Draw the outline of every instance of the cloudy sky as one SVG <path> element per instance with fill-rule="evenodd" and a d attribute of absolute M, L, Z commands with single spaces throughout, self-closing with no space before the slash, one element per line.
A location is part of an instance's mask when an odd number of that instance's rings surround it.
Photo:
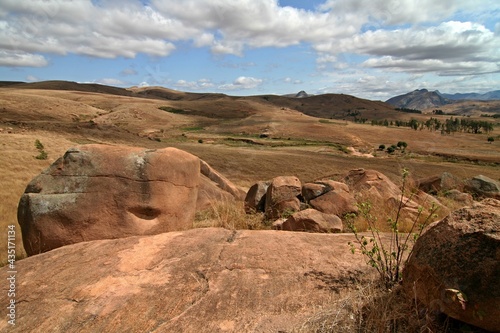
<path fill-rule="evenodd" d="M 483 92 L 500 89 L 500 1 L 496 0 L 184 0 L 82 0 L 67 1 L 46 0 L 0 0 L 0 80 L 30 81 L 49 80 L 67 80 L 81 82 L 93 82 L 123 87 L 157 85 L 179 90 L 198 92 L 220 92 L 232 95 L 283 94 L 304 90 L 310 93 L 343 93 L 365 98 L 384 100 L 395 95 L 422 88 L 450 93 L 463 92 Z"/>

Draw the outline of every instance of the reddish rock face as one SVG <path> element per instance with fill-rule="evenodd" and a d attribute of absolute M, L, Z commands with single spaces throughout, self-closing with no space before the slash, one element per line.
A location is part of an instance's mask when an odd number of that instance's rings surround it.
<path fill-rule="evenodd" d="M 33 332 L 157 332 L 181 333 L 189 332 L 292 332 L 323 307 L 339 297 L 335 293 L 346 287 L 354 288 L 376 276 L 361 254 L 353 254 L 346 249 L 347 242 L 355 239 L 350 234 L 321 234 L 268 231 L 232 231 L 224 229 L 205 228 L 147 236 L 140 236 L 109 240 L 99 240 L 65 246 L 43 254 L 17 261 L 18 279 L 16 294 L 16 325 L 11 327 L 5 319 L 0 320 L 0 331 L 16 333 Z M 8 304 L 8 282 L 0 285 L 0 304 Z M 7 276 L 8 266 L 0 268 L 0 276 Z"/>
<path fill-rule="evenodd" d="M 270 182 L 261 181 L 251 186 L 246 195 L 244 202 L 244 205 L 246 213 L 263 212 L 265 211 L 265 201 L 266 195 Z"/>
<path fill-rule="evenodd" d="M 18 220 L 22 230 L 24 246 L 29 256 L 65 245 L 90 240 L 116 238 L 138 235 L 155 234 L 168 231 L 181 230 L 191 227 L 196 207 L 198 188 L 200 181 L 200 163 L 197 157 L 188 153 L 172 148 L 152 150 L 119 146 L 95 145 L 85 145 L 68 151 L 50 167 L 30 182 L 21 198 L 18 209 Z"/>
<path fill-rule="evenodd" d="M 354 197 L 349 191 L 349 189 L 346 184 L 334 182 L 339 185 L 331 184 L 336 186 L 329 186 L 330 191 L 317 197 L 310 201 L 310 205 L 321 212 L 328 214 L 331 214 L 339 216 L 343 216 L 348 213 L 354 213 L 358 212 L 357 202 Z"/>
<path fill-rule="evenodd" d="M 301 188 L 302 188 L 300 180 L 294 176 L 281 176 L 273 179 L 266 193 L 265 208 L 266 217 L 270 219 L 276 219 L 282 216 L 283 212 L 292 212 L 300 210 L 300 202 L 297 196 L 301 195 Z"/>
<path fill-rule="evenodd" d="M 278 229 L 292 231 L 303 231 L 325 233 L 337 233 L 342 232 L 342 221 L 337 215 L 325 214 L 313 209 L 307 209 L 296 213 L 295 213 L 277 227 Z"/>
<path fill-rule="evenodd" d="M 454 212 L 446 218 L 429 226 L 422 236 L 418 239 L 413 249 L 413 253 L 409 259 L 403 272 L 403 283 L 406 290 L 412 297 L 416 297 L 431 309 L 441 311 L 454 318 L 494 332 L 500 332 L 500 200 L 488 199 L 469 207 L 463 208 Z"/>

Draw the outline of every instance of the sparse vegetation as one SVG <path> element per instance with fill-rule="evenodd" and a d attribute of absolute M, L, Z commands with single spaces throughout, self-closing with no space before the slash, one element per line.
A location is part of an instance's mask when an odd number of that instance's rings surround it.
<path fill-rule="evenodd" d="M 165 106 L 160 106 L 162 107 L 158 107 L 158 109 L 171 113 L 178 114 L 186 114 L 187 112 L 185 110 L 171 107 Z"/>
<path fill-rule="evenodd" d="M 224 200 L 220 201 L 215 200 L 210 202 L 209 208 L 197 212 L 195 218 L 194 227 L 220 227 L 232 230 L 248 229 L 249 230 L 270 229 L 270 225 L 264 223 L 264 217 L 263 213 L 246 214 L 244 210 L 241 202 Z"/>
<path fill-rule="evenodd" d="M 495 138 L 493 137 L 488 137 L 487 140 L 490 144 L 494 142 L 495 140 Z"/>
<path fill-rule="evenodd" d="M 45 160 L 48 158 L 48 154 L 47 153 L 44 149 L 44 145 L 41 143 L 39 139 L 36 139 L 35 142 L 35 146 L 39 153 L 35 158 L 39 160 Z"/>
<path fill-rule="evenodd" d="M 377 270 L 384 285 L 388 289 L 401 282 L 402 276 L 402 270 L 407 256 L 407 252 L 411 250 L 410 242 L 415 242 L 420 235 L 425 225 L 427 225 L 435 215 L 437 207 L 433 204 L 429 210 L 427 217 L 421 222 L 421 217 L 424 212 L 424 207 L 419 207 L 418 212 L 408 229 L 404 230 L 401 222 L 403 209 L 413 196 L 412 194 L 405 198 L 409 173 L 408 169 L 403 169 L 402 176 L 402 184 L 401 195 L 397 211 L 395 217 L 387 219 L 387 223 L 390 229 L 390 237 L 389 248 L 382 240 L 381 233 L 377 225 L 377 218 L 371 213 L 373 206 L 369 203 L 365 202 L 358 205 L 360 213 L 368 225 L 369 237 L 360 234 L 354 222 L 354 215 L 350 214 L 346 216 L 348 229 L 354 234 L 357 244 L 349 243 L 353 254 L 358 249 L 367 257 L 369 265 L 373 267 Z"/>

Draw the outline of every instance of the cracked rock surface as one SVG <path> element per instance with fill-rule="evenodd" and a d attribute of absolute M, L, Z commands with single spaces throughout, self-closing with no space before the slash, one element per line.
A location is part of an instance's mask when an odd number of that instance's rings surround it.
<path fill-rule="evenodd" d="M 10 328 L 5 320 L 0 322 L 0 331 L 19 332 L 268 332 L 289 331 L 311 316 L 319 307 L 326 306 L 339 296 L 337 292 L 348 285 L 353 286 L 372 278 L 374 272 L 368 268 L 360 254 L 352 255 L 346 244 L 353 236 L 346 234 L 318 234 L 277 231 L 233 231 L 216 228 L 207 228 L 109 240 L 99 240 L 66 246 L 18 261 L 17 265 L 16 326 Z M 0 304 L 7 304 L 7 290 L 0 293 Z M 5 276 L 7 266 L 0 269 Z"/>

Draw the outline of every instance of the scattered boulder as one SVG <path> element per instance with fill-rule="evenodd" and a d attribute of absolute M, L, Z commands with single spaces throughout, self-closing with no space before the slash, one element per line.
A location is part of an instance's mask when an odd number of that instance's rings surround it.
<path fill-rule="evenodd" d="M 481 328 L 495 332 L 500 332 L 500 236 L 500 201 L 493 199 L 487 199 L 479 203 L 475 203 L 471 206 L 457 210 L 441 221 L 431 224 L 418 239 L 403 272 L 403 279 L 404 287 L 411 296 L 416 297 L 430 308 L 434 310 L 438 310 L 454 318 Z"/>
<path fill-rule="evenodd" d="M 244 207 L 247 214 L 258 212 L 265 212 L 265 200 L 267 191 L 271 182 L 260 181 L 250 187 L 248 191 L 244 200 Z"/>
<path fill-rule="evenodd" d="M 233 231 L 216 228 L 204 228 L 149 236 L 140 236 L 109 240 L 99 240 L 70 245 L 16 262 L 16 269 L 22 273 L 16 289 L 16 325 L 11 327 L 6 320 L 0 320 L 0 332 L 172 332 L 291 332 L 315 314 L 318 308 L 330 303 L 335 294 L 350 287 L 354 288 L 376 277 L 374 269 L 366 265 L 363 256 L 346 250 L 346 243 L 355 239 L 350 234 L 322 234 L 267 231 Z M 0 304 L 9 304 L 7 282 L 0 285 Z M 8 276 L 8 266 L 0 268 L 0 276 Z"/>
<path fill-rule="evenodd" d="M 440 176 L 433 176 L 421 179 L 416 182 L 417 187 L 421 190 L 427 193 L 435 195 L 439 193 L 439 192 L 448 191 L 456 189 L 463 189 L 463 183 L 458 178 L 447 172 L 443 172 Z"/>
<path fill-rule="evenodd" d="M 314 208 L 321 212 L 335 215 L 339 216 L 343 216 L 348 213 L 357 213 L 358 209 L 356 200 L 353 195 L 349 191 L 347 185 L 343 184 L 345 186 L 339 187 L 335 187 L 338 189 L 334 189 L 310 201 L 310 205 Z"/>
<path fill-rule="evenodd" d="M 326 214 L 314 209 L 306 209 L 295 213 L 279 225 L 278 229 L 290 231 L 300 231 L 324 233 L 337 233 L 342 232 L 342 228 L 343 228 L 341 219 L 337 215 Z"/>
<path fill-rule="evenodd" d="M 273 179 L 267 190 L 265 202 L 265 214 L 268 219 L 276 219 L 280 217 L 285 213 L 292 213 L 300 210 L 300 201 L 298 197 L 301 195 L 301 188 L 302 188 L 300 180 L 294 176 L 280 176 Z"/>
<path fill-rule="evenodd" d="M 494 180 L 488 177 L 481 175 L 474 177 L 466 182 L 465 186 L 465 190 L 477 196 L 482 197 L 488 197 L 493 198 L 500 199 L 500 182 Z"/>
<path fill-rule="evenodd" d="M 419 215 L 419 207 L 431 207 L 433 203 L 439 208 L 438 211 L 442 214 L 449 211 L 433 197 L 421 191 L 413 194 L 411 198 L 402 195 L 401 189 L 386 176 L 379 172 L 374 170 L 356 169 L 350 171 L 344 179 L 346 183 L 350 186 L 351 191 L 356 193 L 358 202 L 362 202 L 366 201 L 371 203 L 373 207 L 378 207 L 379 213 L 390 216 L 396 213 L 402 199 L 403 205 L 401 219 L 412 221 Z"/>
<path fill-rule="evenodd" d="M 331 180 L 319 180 L 312 183 L 307 183 L 303 185 L 302 190 L 302 195 L 305 201 L 308 202 L 322 195 L 331 191 L 342 191 L 349 192 L 349 188 L 345 183 L 338 182 Z"/>

